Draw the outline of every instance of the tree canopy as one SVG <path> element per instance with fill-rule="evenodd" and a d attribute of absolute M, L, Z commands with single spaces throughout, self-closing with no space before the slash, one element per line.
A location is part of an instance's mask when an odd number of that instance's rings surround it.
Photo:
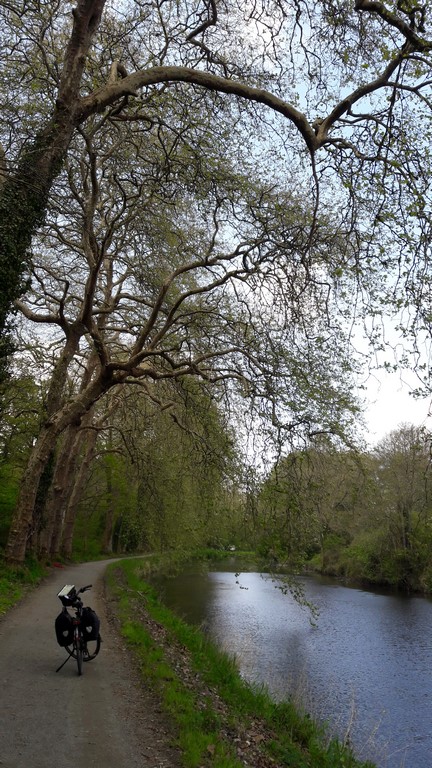
<path fill-rule="evenodd" d="M 8 559 L 21 561 L 34 528 L 37 492 L 57 446 L 56 463 L 73 461 L 63 450 L 60 436 L 68 431 L 77 457 L 83 449 L 79 433 L 97 426 L 101 401 L 125 384 L 138 387 L 144 396 L 177 414 L 163 382 L 176 386 L 184 378 L 194 378 L 221 403 L 250 402 L 256 419 L 264 419 L 279 436 L 347 435 L 355 404 L 352 395 L 353 359 L 349 336 L 359 319 L 371 317 L 370 341 L 381 343 L 377 316 L 410 308 L 409 334 L 429 333 L 430 309 L 425 296 L 429 284 L 430 202 L 430 60 L 429 7 L 400 2 L 305 2 L 278 0 L 266 3 L 180 2 L 124 2 L 120 8 L 103 0 L 78 0 L 77 4 L 36 2 L 0 3 L 2 46 L 0 112 L 0 324 L 7 353 L 12 310 L 23 333 L 49 341 L 52 359 L 42 362 L 48 390 L 40 428 L 29 455 L 9 539 Z"/>
<path fill-rule="evenodd" d="M 368 257 L 375 256 L 375 270 L 396 258 L 400 260 L 400 278 L 407 282 L 406 258 L 424 254 L 429 232 L 428 198 L 430 119 L 430 65 L 429 4 L 417 5 L 406 2 L 301 2 L 288 0 L 265 3 L 157 3 L 125 2 L 119 10 L 102 0 L 80 0 L 71 12 L 69 2 L 1 4 L 3 57 L 1 76 L 3 91 L 1 125 L 6 170 L 0 196 L 3 317 L 22 290 L 31 238 L 43 220 L 52 185 L 64 162 L 73 134 L 97 115 L 100 124 L 121 119 L 134 130 L 159 124 L 172 99 L 191 101 L 190 122 L 194 123 L 204 103 L 209 126 L 217 132 L 218 115 L 224 111 L 230 115 L 229 129 L 250 136 L 269 167 L 270 175 L 302 168 L 310 180 L 304 183 L 305 194 L 313 188 L 316 206 L 332 203 L 369 244 Z M 155 106 L 148 111 L 149 98 Z"/>

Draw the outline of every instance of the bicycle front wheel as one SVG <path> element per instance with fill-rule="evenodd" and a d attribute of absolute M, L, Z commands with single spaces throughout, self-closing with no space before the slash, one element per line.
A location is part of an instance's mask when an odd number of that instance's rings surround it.
<path fill-rule="evenodd" d="M 81 676 L 83 667 L 83 643 L 82 639 L 81 634 L 78 628 L 75 628 L 74 636 L 73 649 L 73 655 L 76 659 L 77 663 L 78 675 Z"/>

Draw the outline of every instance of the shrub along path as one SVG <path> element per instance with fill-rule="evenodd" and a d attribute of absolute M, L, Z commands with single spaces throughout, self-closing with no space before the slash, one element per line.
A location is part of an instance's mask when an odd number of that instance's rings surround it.
<path fill-rule="evenodd" d="M 176 768 L 181 765 L 179 753 L 172 745 L 175 738 L 155 696 L 143 687 L 130 656 L 112 621 L 103 592 L 102 576 L 108 563 L 102 561 L 56 570 L 35 590 L 0 620 L 0 768 L 45 768 L 49 765 L 66 768 L 76 764 L 83 768 Z M 56 594 L 65 583 L 81 586 L 92 583 L 95 587 L 85 595 L 85 604 L 91 605 L 101 617 L 102 650 L 96 660 L 84 665 L 84 676 L 78 677 L 75 661 L 71 659 L 59 673 L 54 672 L 65 657 L 65 651 L 56 644 L 53 621 L 62 607 Z"/>

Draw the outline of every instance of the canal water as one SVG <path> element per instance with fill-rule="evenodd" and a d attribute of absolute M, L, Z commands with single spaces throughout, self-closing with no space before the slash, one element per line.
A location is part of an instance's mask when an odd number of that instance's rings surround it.
<path fill-rule="evenodd" d="M 241 673 L 250 682 L 264 684 L 275 699 L 280 700 L 290 696 L 316 718 L 328 723 L 330 731 L 343 739 L 348 733 L 358 759 L 374 761 L 381 768 L 432 768 L 432 602 L 423 598 L 346 587 L 325 578 L 307 577 L 303 579 L 307 598 L 321 611 L 316 627 L 311 625 L 308 612 L 282 591 L 278 582 L 258 573 L 235 573 L 233 563 L 205 573 L 191 572 L 158 583 L 164 602 L 189 622 L 200 625 L 225 651 L 236 656 Z"/>

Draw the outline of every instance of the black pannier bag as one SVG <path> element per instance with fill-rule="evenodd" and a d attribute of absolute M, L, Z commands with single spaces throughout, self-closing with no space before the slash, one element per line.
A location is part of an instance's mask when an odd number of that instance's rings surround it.
<path fill-rule="evenodd" d="M 72 616 L 66 611 L 62 611 L 57 617 L 55 621 L 55 629 L 57 641 L 60 646 L 64 647 L 73 643 L 73 623 Z"/>
<path fill-rule="evenodd" d="M 89 607 L 85 607 L 82 609 L 81 624 L 81 629 L 85 640 L 97 640 L 99 634 L 100 626 L 100 622 L 99 618 L 94 610 Z"/>

